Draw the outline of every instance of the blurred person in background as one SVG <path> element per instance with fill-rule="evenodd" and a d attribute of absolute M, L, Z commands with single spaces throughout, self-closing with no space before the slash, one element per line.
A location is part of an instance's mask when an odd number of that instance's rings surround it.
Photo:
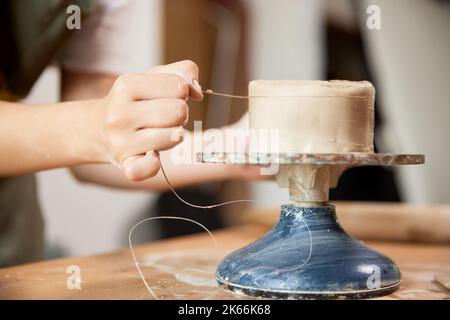
<path fill-rule="evenodd" d="M 258 174 L 256 169 L 225 165 L 213 166 L 192 164 L 174 165 L 168 152 L 161 152 L 160 158 L 150 150 L 168 150 L 183 143 L 184 128 L 189 116 L 188 99 L 202 99 L 203 95 L 198 81 L 199 71 L 195 63 L 188 60 L 153 68 L 144 73 L 120 75 L 122 62 L 131 59 L 134 53 L 128 50 L 128 21 L 132 20 L 133 1 L 73 1 L 81 7 L 86 19 L 80 30 L 68 30 L 65 23 L 67 2 L 62 0 L 55 6 L 53 1 L 2 1 L 0 37 L 3 47 L 0 58 L 0 267 L 42 259 L 43 223 L 36 194 L 34 171 L 68 166 L 77 179 L 117 188 L 164 191 L 168 187 L 159 169 L 161 160 L 171 173 L 171 182 L 175 187 L 210 181 L 254 177 Z M 60 65 L 62 74 L 61 85 L 61 100 L 65 102 L 48 105 L 28 105 L 13 101 L 25 96 L 44 68 L 54 60 Z"/>

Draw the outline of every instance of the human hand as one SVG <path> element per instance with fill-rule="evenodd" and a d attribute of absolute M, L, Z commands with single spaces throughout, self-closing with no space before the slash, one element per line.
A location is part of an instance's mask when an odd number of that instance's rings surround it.
<path fill-rule="evenodd" d="M 198 66 L 191 61 L 181 61 L 176 63 L 151 68 L 148 72 L 141 74 L 126 74 L 119 77 L 115 82 L 107 96 L 97 101 L 97 124 L 101 131 L 100 146 L 105 160 L 115 164 L 121 168 L 128 179 L 132 181 L 141 181 L 156 175 L 160 167 L 159 157 L 152 151 L 160 151 L 169 149 L 182 142 L 184 131 L 183 126 L 187 123 L 189 111 L 187 102 L 188 98 L 203 99 L 201 88 L 198 83 Z"/>

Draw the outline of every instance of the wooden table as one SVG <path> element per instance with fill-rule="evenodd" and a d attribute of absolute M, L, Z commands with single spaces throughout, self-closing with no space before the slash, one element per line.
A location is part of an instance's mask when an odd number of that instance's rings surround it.
<path fill-rule="evenodd" d="M 92 256 L 67 258 L 41 262 L 8 268 L 0 269 L 0 299 L 151 299 L 151 296 L 144 286 L 135 267 L 129 249 L 126 249 L 112 253 Z M 220 248 L 215 247 L 211 239 L 206 233 L 136 246 L 136 254 L 143 267 L 144 275 L 159 299 L 244 299 L 249 297 L 237 295 L 216 286 L 214 279 L 215 266 L 224 255 L 253 241 L 269 229 L 265 224 L 248 224 L 243 226 L 236 227 L 213 232 Z M 367 244 L 390 257 L 398 263 L 403 275 L 401 289 L 383 299 L 450 299 L 449 290 L 434 281 L 435 273 L 450 272 L 450 246 L 433 244 L 411 244 L 395 242 L 368 242 Z M 81 289 L 68 289 L 66 283 L 69 275 L 65 272 L 70 265 L 78 265 L 81 271 Z"/>

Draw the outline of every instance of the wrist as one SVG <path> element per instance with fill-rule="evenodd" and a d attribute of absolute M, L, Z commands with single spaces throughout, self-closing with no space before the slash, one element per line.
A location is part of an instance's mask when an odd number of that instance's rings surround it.
<path fill-rule="evenodd" d="M 83 128 L 80 128 L 80 134 L 82 131 L 83 141 L 79 155 L 84 163 L 105 163 L 109 162 L 107 142 L 105 131 L 105 104 L 104 99 L 95 99 L 93 100 L 88 100 L 82 101 L 83 116 L 82 117 L 84 120 L 82 124 Z"/>
<path fill-rule="evenodd" d="M 93 128 L 93 138 L 94 144 L 91 151 L 94 158 L 98 161 L 104 163 L 113 163 L 116 161 L 110 151 L 109 141 L 107 136 L 106 129 L 106 114 L 107 110 L 106 101 L 107 97 L 98 99 L 92 101 L 93 107 L 92 121 L 91 128 Z"/>

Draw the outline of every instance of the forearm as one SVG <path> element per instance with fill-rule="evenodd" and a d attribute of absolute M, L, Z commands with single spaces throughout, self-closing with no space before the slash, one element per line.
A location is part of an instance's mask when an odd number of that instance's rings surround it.
<path fill-rule="evenodd" d="M 96 134 L 95 115 L 97 108 L 93 99 L 88 101 L 68 102 L 49 105 L 26 105 L 14 103 L 0 102 L 0 176 L 17 175 L 35 171 L 53 168 L 79 165 L 89 163 L 99 163 L 103 162 L 99 138 Z"/>
<path fill-rule="evenodd" d="M 108 162 L 116 164 L 130 181 L 144 180 L 155 175 L 159 169 L 159 161 L 155 155 L 147 150 L 169 150 L 181 142 L 183 133 L 182 128 L 188 120 L 188 99 L 202 99 L 202 93 L 198 81 L 198 67 L 191 61 L 187 60 L 164 66 L 158 66 L 144 73 L 136 73 L 126 74 L 118 77 L 107 94 L 102 98 L 90 100 L 63 94 L 64 99 L 74 98 L 78 101 L 49 105 L 25 105 L 0 102 L 0 175 L 16 175 L 45 169 Z M 79 77 L 78 87 L 85 98 L 97 92 Z M 109 85 L 113 77 L 107 77 L 103 80 Z M 63 76 L 63 84 L 68 82 Z"/>

